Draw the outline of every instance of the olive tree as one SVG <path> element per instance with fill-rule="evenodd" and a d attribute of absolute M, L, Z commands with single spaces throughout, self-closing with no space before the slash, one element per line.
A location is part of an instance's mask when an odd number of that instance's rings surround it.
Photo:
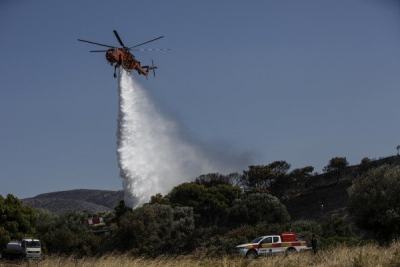
<path fill-rule="evenodd" d="M 239 225 L 244 224 L 255 225 L 262 222 L 269 223 L 277 223 L 279 224 L 288 222 L 291 219 L 284 205 L 280 202 L 278 198 L 266 193 L 257 193 L 248 195 L 234 201 L 232 209 L 230 211 L 230 216 L 231 222 Z"/>
<path fill-rule="evenodd" d="M 211 187 L 207 187 L 202 184 L 192 183 L 183 183 L 173 188 L 169 194 L 165 197 L 170 205 L 174 207 L 180 206 L 183 207 L 185 206 L 193 208 L 194 215 L 196 219 L 196 225 L 199 226 L 224 225 L 230 208 L 232 207 L 234 200 L 240 197 L 242 193 L 240 188 L 226 184 L 218 184 Z"/>
<path fill-rule="evenodd" d="M 365 230 L 372 232 L 377 239 L 386 242 L 388 242 L 400 235 L 400 196 L 399 192 L 400 186 L 400 166 L 383 165 L 366 172 L 354 180 L 353 184 L 348 190 L 350 200 L 349 209 L 353 215 L 357 226 Z"/>

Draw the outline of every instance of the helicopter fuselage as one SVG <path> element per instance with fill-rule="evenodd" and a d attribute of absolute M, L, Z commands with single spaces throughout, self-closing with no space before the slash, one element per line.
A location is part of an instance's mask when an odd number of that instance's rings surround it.
<path fill-rule="evenodd" d="M 105 55 L 108 62 L 112 65 L 116 64 L 116 68 L 121 67 L 123 67 L 126 71 L 130 72 L 134 69 L 140 74 L 147 76 L 151 67 L 148 66 L 142 67 L 140 61 L 136 60 L 132 54 L 130 52 L 124 51 L 124 49 L 117 48 L 113 48 L 108 50 Z"/>
<path fill-rule="evenodd" d="M 124 68 L 128 72 L 132 71 L 134 68 L 139 74 L 143 74 L 147 77 L 149 70 L 153 70 L 154 78 L 155 76 L 155 69 L 158 69 L 153 64 L 153 59 L 151 66 L 141 66 L 140 61 L 136 60 L 134 56 L 130 51 L 132 49 L 137 47 L 154 41 L 162 38 L 165 36 L 161 36 L 140 44 L 130 47 L 130 48 L 125 46 L 119 36 L 116 30 L 113 30 L 114 33 L 118 41 L 122 47 L 120 48 L 108 45 L 90 41 L 78 39 L 78 41 L 89 43 L 101 46 L 111 48 L 107 50 L 93 50 L 89 52 L 106 52 L 105 56 L 107 60 L 112 66 L 115 64 L 114 73 L 114 77 L 117 77 L 116 69 L 120 67 Z M 163 50 L 170 50 L 168 49 L 160 49 Z M 149 50 L 154 50 L 153 48 Z"/>
<path fill-rule="evenodd" d="M 140 66 L 140 62 L 134 59 L 133 55 L 131 53 L 122 51 L 122 49 L 114 48 L 116 49 L 109 49 L 106 53 L 106 58 L 108 62 L 112 65 L 116 63 L 118 67 L 121 66 L 126 70 L 129 72 L 137 66 L 137 65 Z"/>

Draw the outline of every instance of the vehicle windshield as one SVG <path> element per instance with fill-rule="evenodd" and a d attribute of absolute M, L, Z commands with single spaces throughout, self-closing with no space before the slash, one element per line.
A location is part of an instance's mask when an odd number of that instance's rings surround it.
<path fill-rule="evenodd" d="M 264 237 L 259 237 L 257 238 L 250 242 L 253 243 L 259 243 L 263 238 Z"/>
<path fill-rule="evenodd" d="M 26 243 L 26 247 L 29 248 L 40 248 L 41 246 L 40 241 L 27 241 Z"/>

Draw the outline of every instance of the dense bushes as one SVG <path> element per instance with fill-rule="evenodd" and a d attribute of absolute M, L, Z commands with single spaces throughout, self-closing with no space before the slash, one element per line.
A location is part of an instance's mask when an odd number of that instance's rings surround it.
<path fill-rule="evenodd" d="M 235 200 L 229 214 L 229 217 L 233 225 L 251 224 L 252 225 L 263 222 L 268 223 L 277 223 L 279 224 L 288 222 L 291 219 L 284 205 L 275 197 L 269 194 L 262 194 L 256 193 L 254 194 L 247 195 Z"/>
<path fill-rule="evenodd" d="M 35 224 L 37 219 L 37 215 L 31 208 L 24 206 L 20 200 L 9 193 L 5 199 L 0 194 L 0 248 L 5 247 L 8 242 L 12 239 L 18 239 L 25 235 L 31 235 L 35 233 Z"/>
<path fill-rule="evenodd" d="M 128 252 L 133 255 L 145 255 L 151 257 L 156 257 L 162 254 L 182 254 L 193 253 L 199 255 L 219 255 L 233 253 L 236 245 L 248 242 L 258 236 L 286 231 L 292 231 L 297 232 L 300 238 L 309 239 L 312 233 L 316 233 L 323 243 L 333 235 L 335 239 L 328 242 L 346 242 L 348 236 L 353 236 L 350 228 L 342 219 L 333 219 L 324 224 L 320 224 L 312 221 L 304 221 L 289 223 L 289 216 L 283 204 L 275 197 L 266 193 L 244 193 L 237 187 L 224 183 L 217 183 L 207 180 L 208 186 L 196 183 L 188 183 L 177 186 L 165 197 L 158 195 L 153 197 L 151 202 L 133 210 L 125 206 L 123 201 L 119 202 L 112 213 L 100 214 L 104 219 L 110 230 L 100 235 L 93 234 L 90 227 L 85 223 L 87 219 L 98 215 L 83 212 L 67 211 L 58 216 L 45 210 L 36 210 L 35 216 L 31 216 L 29 231 L 42 240 L 42 250 L 46 253 L 66 254 L 82 256 L 93 255 L 99 255 L 109 252 Z M 22 204 L 10 196 L 11 202 L 18 207 Z M 16 225 L 15 221 L 1 222 L 5 225 Z M 8 236 L 1 234 L 2 239 Z M 193 207 L 185 206 L 185 199 L 188 205 Z M 5 239 L 4 244 L 9 241 Z"/>
<path fill-rule="evenodd" d="M 192 208 L 186 207 L 179 207 L 173 208 L 167 205 L 156 205 L 146 205 L 142 207 L 126 213 L 121 216 L 119 225 L 114 237 L 118 249 L 122 251 L 130 251 L 134 254 L 145 254 L 151 256 L 157 256 L 163 253 L 170 253 L 177 254 L 185 252 L 189 239 L 194 229 L 193 212 Z"/>
<path fill-rule="evenodd" d="M 218 225 L 222 226 L 226 224 L 227 217 L 234 201 L 242 195 L 242 192 L 240 188 L 226 184 L 217 184 L 211 187 L 206 187 L 205 185 L 196 183 L 184 183 L 173 188 L 169 194 L 165 196 L 166 202 L 173 207 L 182 206 L 180 207 L 188 206 L 193 208 L 196 221 L 196 226 L 205 226 Z"/>
<path fill-rule="evenodd" d="M 88 218 L 100 215 L 69 211 L 57 216 L 45 210 L 32 210 L 23 206 L 21 202 L 10 194 L 6 199 L 0 197 L 0 209 L 2 213 L 0 224 L 0 244 L 3 248 L 9 240 L 27 234 L 32 234 L 41 239 L 44 251 L 50 253 L 82 255 L 99 255 L 109 252 L 127 252 L 133 255 L 142 255 L 154 257 L 164 254 L 174 255 L 192 253 L 198 255 L 219 255 L 232 253 L 236 245 L 248 242 L 258 236 L 288 231 L 294 232 L 302 239 L 309 240 L 313 233 L 317 235 L 321 249 L 339 244 L 356 245 L 361 242 L 355 235 L 347 221 L 342 218 L 334 217 L 324 222 L 306 221 L 289 222 L 290 218 L 285 207 L 276 196 L 271 195 L 268 190 L 274 191 L 287 179 L 292 182 L 310 175 L 312 167 L 303 168 L 288 173 L 288 166 L 284 161 L 260 167 L 253 166 L 250 171 L 241 177 L 237 174 L 225 176 L 216 174 L 200 176 L 195 182 L 181 184 L 172 189 L 170 193 L 164 196 L 160 194 L 153 196 L 148 204 L 133 210 L 122 201 L 116 205 L 113 212 L 101 215 L 110 230 L 100 235 L 93 234 L 89 226 L 84 223 Z M 398 193 L 400 172 L 400 167 L 385 166 L 364 171 L 349 190 L 350 196 L 350 208 L 359 226 L 366 230 L 371 230 L 377 238 L 389 241 L 400 234 L 399 204 L 400 198 Z M 257 187 L 251 188 L 249 183 L 244 183 L 250 178 L 257 182 Z M 233 184 L 246 184 L 245 190 Z M 267 179 L 274 185 L 267 188 Z"/>
<path fill-rule="evenodd" d="M 309 239 L 312 233 L 316 233 L 322 244 L 355 243 L 357 240 L 348 225 L 343 219 L 335 218 L 322 224 L 312 221 L 300 221 L 288 224 L 288 215 L 283 205 L 272 195 L 255 193 L 248 195 L 244 194 L 227 206 L 228 220 L 225 225 L 195 225 L 193 208 L 160 204 L 147 204 L 134 210 L 125 207 L 123 201 L 117 204 L 113 213 L 102 215 L 112 231 L 99 235 L 93 235 L 88 225 L 84 223 L 87 219 L 95 215 L 84 212 L 67 211 L 60 215 L 56 215 L 44 210 L 37 210 L 36 235 L 41 239 L 44 252 L 49 253 L 81 255 L 99 255 L 109 252 L 128 252 L 133 255 L 143 255 L 154 257 L 164 254 L 183 254 L 192 253 L 196 255 L 220 255 L 233 253 L 236 245 L 248 242 L 258 236 L 285 231 L 295 231 L 300 238 Z M 228 223 L 232 220 L 236 223 Z M 258 210 L 259 206 L 264 208 Z"/>
<path fill-rule="evenodd" d="M 90 215 L 88 213 L 71 211 L 67 211 L 58 216 L 43 210 L 38 210 L 39 218 L 37 228 L 38 232 L 38 236 L 41 240 L 43 245 L 43 250 L 50 253 L 71 254 L 76 254 L 85 255 L 89 253 L 100 244 L 100 238 L 92 234 L 91 233 L 85 224 L 85 222 Z"/>
<path fill-rule="evenodd" d="M 400 166 L 383 165 L 370 170 L 364 173 L 357 178 L 349 189 L 350 203 L 349 208 L 355 218 L 356 225 L 365 230 L 372 232 L 375 238 L 383 242 L 389 242 L 400 235 L 400 196 L 399 192 L 400 186 Z"/>

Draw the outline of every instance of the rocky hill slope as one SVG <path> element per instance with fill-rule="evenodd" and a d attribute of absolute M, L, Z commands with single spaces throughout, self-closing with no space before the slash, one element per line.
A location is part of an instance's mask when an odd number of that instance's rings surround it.
<path fill-rule="evenodd" d="M 43 194 L 30 198 L 22 199 L 22 202 L 27 206 L 34 208 L 43 208 L 55 213 L 59 214 L 66 210 L 85 211 L 92 213 L 107 212 L 112 211 L 114 207 L 123 197 L 123 191 L 92 190 L 82 189 L 74 190 L 54 192 Z"/>

